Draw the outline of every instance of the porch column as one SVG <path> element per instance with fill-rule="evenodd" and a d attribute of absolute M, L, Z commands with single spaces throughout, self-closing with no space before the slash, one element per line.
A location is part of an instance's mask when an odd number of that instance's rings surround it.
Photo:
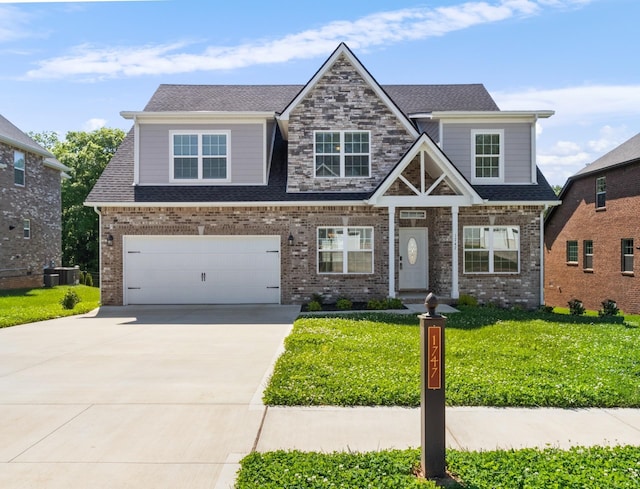
<path fill-rule="evenodd" d="M 388 206 L 388 212 L 389 242 L 388 247 L 389 253 L 388 262 L 389 278 L 388 280 L 389 286 L 388 297 L 395 298 L 395 206 Z"/>
<path fill-rule="evenodd" d="M 458 218 L 459 206 L 451 206 L 452 226 L 452 276 L 451 299 L 459 299 L 459 290 L 458 277 L 459 271 L 458 248 Z"/>

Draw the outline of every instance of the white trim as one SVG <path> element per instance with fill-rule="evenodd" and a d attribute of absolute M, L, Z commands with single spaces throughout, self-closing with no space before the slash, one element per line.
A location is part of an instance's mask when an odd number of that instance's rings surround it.
<path fill-rule="evenodd" d="M 531 125 L 531 146 L 530 144 L 531 150 L 531 182 L 534 184 L 538 184 L 537 180 L 536 155 L 537 148 L 536 147 L 536 131 L 537 117 Z"/>
<path fill-rule="evenodd" d="M 463 123 L 481 121 L 486 121 L 494 123 L 498 120 L 512 122 L 519 122 L 523 120 L 530 121 L 540 118 L 548 118 L 554 115 L 556 111 L 548 110 L 540 110 L 538 111 L 434 111 L 431 115 L 433 119 L 447 120 L 447 122 L 458 122 Z"/>
<path fill-rule="evenodd" d="M 336 129 L 338 130 L 313 130 L 313 166 L 315 179 L 331 179 L 342 178 L 346 179 L 361 178 L 372 178 L 372 153 L 371 130 L 346 129 L 344 130 Z M 345 135 L 348 133 L 366 133 L 368 136 L 368 145 L 369 149 L 368 153 L 345 153 Z M 339 170 L 340 174 L 335 176 L 320 176 L 316 175 L 316 156 L 339 156 Z M 340 138 L 338 143 L 339 149 L 339 153 L 318 153 L 316 147 L 316 137 L 318 133 L 338 133 Z M 364 175 L 346 176 L 346 165 L 345 161 L 347 155 L 354 156 L 368 156 L 368 175 Z"/>
<path fill-rule="evenodd" d="M 167 207 L 171 208 L 202 207 L 208 208 L 215 207 L 301 207 L 311 207 L 360 206 L 364 207 L 369 205 L 366 201 L 358 200 L 333 201 L 326 200 L 322 201 L 260 201 L 252 202 L 248 201 L 234 202 L 110 202 L 90 201 L 84 202 L 84 206 L 113 208 L 117 207 L 136 208 L 150 208 Z"/>
<path fill-rule="evenodd" d="M 416 219 L 419 220 L 426 219 L 426 210 L 419 210 L 411 209 L 409 210 L 400 210 L 399 219 L 402 220 Z"/>
<path fill-rule="evenodd" d="M 547 209 L 546 205 L 540 213 L 540 253 L 540 306 L 545 304 L 544 286 L 545 276 L 545 257 L 544 234 L 544 216 Z"/>
<path fill-rule="evenodd" d="M 388 291 L 389 297 L 394 298 L 396 297 L 395 286 L 395 262 L 396 258 L 395 241 L 396 234 L 395 233 L 395 206 L 389 206 L 388 209 L 389 245 L 388 268 Z"/>
<path fill-rule="evenodd" d="M 231 182 L 231 130 L 169 130 L 169 182 L 173 184 L 175 183 L 182 184 L 204 184 L 213 185 Z M 196 156 L 198 160 L 198 175 L 197 179 L 183 179 L 174 177 L 175 171 L 174 167 L 176 155 L 174 153 L 174 135 L 196 135 L 198 139 L 198 155 Z M 225 135 L 226 139 L 226 178 L 207 179 L 203 178 L 203 160 L 206 156 L 202 154 L 202 137 L 206 135 Z"/>
<path fill-rule="evenodd" d="M 452 224 L 452 269 L 451 273 L 452 279 L 451 298 L 455 299 L 459 298 L 459 257 L 458 253 L 459 245 L 459 231 L 458 226 L 459 206 L 451 206 Z"/>
<path fill-rule="evenodd" d="M 24 143 L 3 135 L 0 135 L 0 142 L 6 143 L 8 145 L 17 148 L 26 152 L 36 154 L 43 157 L 48 158 L 55 158 L 55 155 L 41 147 L 30 146 Z"/>
<path fill-rule="evenodd" d="M 140 182 L 140 126 L 137 118 L 134 118 L 134 179 L 133 184 L 137 186 Z"/>
<path fill-rule="evenodd" d="M 233 112 L 229 111 L 161 111 L 155 112 L 133 111 L 123 111 L 119 114 L 125 119 L 129 119 L 138 120 L 146 124 L 164 124 L 168 122 L 175 123 L 210 123 L 219 120 L 223 120 L 227 123 L 248 123 L 266 120 L 275 118 L 275 112 L 259 111 Z"/>
<path fill-rule="evenodd" d="M 27 218 L 23 218 L 23 238 L 26 239 L 31 239 L 31 219 Z M 25 236 L 25 234 L 26 233 L 29 235 Z"/>
<path fill-rule="evenodd" d="M 27 168 L 26 153 L 23 151 L 14 149 L 13 154 L 13 180 L 14 186 L 22 187 L 26 187 L 26 178 Z M 16 172 L 21 170 L 22 174 L 22 183 L 16 183 Z M 16 162 L 20 160 L 22 161 L 23 167 L 19 169 L 16 165 Z M 16 157 L 20 153 L 21 158 Z"/>
<path fill-rule="evenodd" d="M 337 226 L 327 225 L 325 226 L 317 226 L 316 231 L 316 272 L 318 276 L 331 275 L 370 275 L 375 273 L 375 235 L 373 226 Z M 320 253 L 324 251 L 341 251 L 343 256 L 343 268 L 342 272 L 324 272 L 320 271 Z M 319 235 L 321 229 L 342 229 L 342 249 L 334 250 L 321 250 L 319 242 L 320 238 Z M 355 250 L 349 249 L 348 245 L 349 241 L 349 230 L 354 229 L 367 229 L 371 231 L 371 249 Z M 357 251 L 371 254 L 371 271 L 367 272 L 349 272 L 348 269 L 349 264 L 348 255 L 350 251 Z"/>
<path fill-rule="evenodd" d="M 54 158 L 45 158 L 43 161 L 43 165 L 46 167 L 63 172 L 71 171 L 71 168 L 68 167 L 63 164 L 56 159 Z"/>
<path fill-rule="evenodd" d="M 521 262 L 522 258 L 521 253 L 521 239 L 520 226 L 516 225 L 469 225 L 463 227 L 463 242 L 462 246 L 463 252 L 463 274 L 475 276 L 480 275 L 517 275 L 521 273 Z M 507 249 L 500 249 L 497 251 L 517 251 L 517 271 L 495 271 L 494 256 L 496 250 L 494 246 L 494 235 L 496 229 L 517 229 L 517 250 Z M 465 244 L 464 229 L 488 229 L 489 233 L 487 240 L 487 248 L 477 248 L 469 249 L 469 251 L 487 251 L 489 260 L 488 267 L 488 271 L 466 271 Z"/>
<path fill-rule="evenodd" d="M 103 260 L 102 227 L 102 214 L 99 208 L 94 206 L 93 209 L 97 213 L 99 217 L 98 230 L 98 243 L 99 249 L 98 251 L 99 265 L 98 269 L 99 273 L 99 300 L 102 304 L 102 289 L 103 275 L 102 264 Z M 126 290 L 123 283 L 123 305 L 124 303 L 124 290 Z M 123 258 L 124 261 L 124 255 Z"/>
<path fill-rule="evenodd" d="M 470 133 L 471 161 L 471 182 L 474 184 L 481 185 L 502 184 L 505 180 L 505 163 L 505 142 L 504 129 L 490 129 L 472 129 Z M 477 157 L 475 139 L 477 135 L 497 135 L 499 136 L 500 140 L 499 139 L 500 152 L 498 156 L 498 177 L 478 177 L 476 173 L 476 159 Z M 479 155 L 481 156 L 492 157 L 494 155 Z"/>
<path fill-rule="evenodd" d="M 267 141 L 268 134 L 267 133 L 267 123 L 265 120 L 262 124 L 263 128 L 262 132 L 263 134 L 263 143 L 262 147 L 263 159 L 263 175 L 262 182 L 265 186 L 267 184 L 268 174 L 269 168 L 268 170 L 268 165 L 269 159 L 268 161 L 267 148 L 268 148 Z M 273 141 L 271 147 L 273 151 Z"/>

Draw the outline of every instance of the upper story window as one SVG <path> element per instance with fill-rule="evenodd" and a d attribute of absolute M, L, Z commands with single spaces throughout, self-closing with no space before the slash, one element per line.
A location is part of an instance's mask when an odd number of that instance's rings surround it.
<path fill-rule="evenodd" d="M 230 131 L 218 131 L 214 132 L 171 132 L 171 181 L 229 181 L 230 177 L 229 161 L 230 157 Z"/>
<path fill-rule="evenodd" d="M 583 240 L 583 268 L 586 270 L 593 270 L 593 240 Z"/>
<path fill-rule="evenodd" d="M 18 151 L 14 151 L 14 181 L 15 185 L 24 186 L 25 184 L 25 153 Z"/>
<path fill-rule="evenodd" d="M 487 227 L 469 226 L 464 228 L 464 273 L 519 273 L 519 228 L 515 226 L 505 226 Z"/>
<path fill-rule="evenodd" d="M 351 274 L 368 274 L 373 273 L 373 227 L 319 227 L 318 232 L 318 273 Z"/>
<path fill-rule="evenodd" d="M 370 177 L 370 131 L 316 131 L 314 137 L 314 149 L 315 177 Z"/>
<path fill-rule="evenodd" d="M 600 177 L 596 179 L 596 208 L 604 208 L 606 204 L 606 177 Z"/>
<path fill-rule="evenodd" d="M 471 132 L 473 165 L 473 180 L 478 183 L 492 183 L 504 181 L 504 130 L 474 130 Z"/>
<path fill-rule="evenodd" d="M 566 263 L 577 264 L 578 262 L 578 240 L 570 240 L 566 242 Z"/>
<path fill-rule="evenodd" d="M 626 274 L 633 274 L 634 270 L 634 240 L 629 238 L 630 239 L 621 239 L 621 271 Z"/>
<path fill-rule="evenodd" d="M 31 235 L 31 223 L 29 219 L 24 219 L 23 222 L 23 237 L 26 239 L 30 239 Z"/>

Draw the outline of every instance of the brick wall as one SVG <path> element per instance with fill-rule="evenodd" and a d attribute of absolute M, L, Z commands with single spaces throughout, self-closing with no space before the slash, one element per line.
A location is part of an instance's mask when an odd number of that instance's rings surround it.
<path fill-rule="evenodd" d="M 587 309 L 597 310 L 601 308 L 601 302 L 608 299 L 616 300 L 619 308 L 628 313 L 640 314 L 640 285 L 638 281 L 640 253 L 637 248 L 640 243 L 640 162 L 581 178 L 573 182 L 563 197 L 563 203 L 546 223 L 545 234 L 545 301 L 548 306 L 568 307 L 567 302 L 575 298 L 582 300 Z M 634 273 L 628 275 L 621 272 L 621 239 L 634 239 Z M 606 205 L 604 209 L 595 210 L 595 179 L 606 175 Z M 593 267 L 591 271 L 584 271 L 583 240 L 593 240 Z M 570 240 L 578 241 L 578 264 L 568 264 L 566 260 L 566 243 Z"/>
<path fill-rule="evenodd" d="M 289 119 L 288 192 L 328 190 L 332 191 L 371 191 L 377 187 L 415 140 L 398 119 L 380 99 L 344 56 L 341 56 L 308 94 L 292 112 Z M 314 130 L 351 130 L 371 130 L 371 176 L 366 178 L 315 178 L 314 152 Z"/>
<path fill-rule="evenodd" d="M 25 186 L 21 187 L 14 184 L 14 148 L 0 142 L 0 163 L 7 164 L 6 168 L 0 170 L 0 289 L 38 287 L 43 285 L 43 268 L 52 262 L 56 265 L 61 265 L 61 195 L 60 172 L 43 166 L 42 157 L 21 150 L 25 155 L 26 163 Z M 23 238 L 23 219 L 29 219 L 31 227 L 31 239 Z M 14 230 L 9 230 L 9 226 L 14 226 Z"/>
<path fill-rule="evenodd" d="M 106 208 L 102 210 L 102 228 L 100 236 L 103 241 L 110 232 L 114 237 L 114 247 L 102 246 L 102 303 L 106 305 L 121 305 L 123 298 L 122 235 L 198 235 L 198 226 L 204 226 L 204 235 L 281 235 L 281 295 L 283 303 L 303 303 L 309 301 L 313 293 L 322 293 L 329 303 L 342 296 L 358 301 L 387 297 L 388 293 L 388 220 L 383 210 L 364 207 L 324 207 L 202 208 Z M 317 273 L 317 260 L 316 243 L 318 226 L 372 226 L 374 230 L 374 274 L 354 275 L 326 275 Z M 294 238 L 294 246 L 288 246 L 287 240 L 290 233 Z"/>

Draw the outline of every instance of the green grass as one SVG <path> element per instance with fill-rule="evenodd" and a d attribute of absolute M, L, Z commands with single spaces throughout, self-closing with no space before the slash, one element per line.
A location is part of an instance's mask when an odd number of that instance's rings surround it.
<path fill-rule="evenodd" d="M 636 326 L 608 321 L 595 317 L 580 317 L 547 313 L 531 313 L 488 308 L 469 308 L 449 316 L 446 331 L 446 397 L 448 405 L 579 407 L 640 407 L 640 329 Z M 415 407 L 420 405 L 419 338 L 418 320 L 414 317 L 378 313 L 344 317 L 310 317 L 297 319 L 292 333 L 286 340 L 286 351 L 279 359 L 264 395 L 264 403 L 272 405 L 391 405 Z"/>
<path fill-rule="evenodd" d="M 99 289 L 80 285 L 75 286 L 59 286 L 50 288 L 8 290 L 0 291 L 0 328 L 10 326 L 60 317 L 80 314 L 88 312 L 99 306 Z M 71 311 L 63 308 L 60 302 L 69 288 L 77 293 L 81 300 Z"/>
<path fill-rule="evenodd" d="M 577 447 L 566 451 L 553 448 L 490 451 L 486 452 L 447 451 L 447 467 L 459 483 L 453 482 L 446 487 L 465 489 L 514 489 L 518 488 L 537 489 L 561 488 L 566 489 L 628 489 L 640 487 L 640 447 Z M 400 488 L 437 487 L 430 481 L 419 480 L 412 474 L 419 465 L 420 451 L 416 449 L 357 454 L 336 453 L 330 454 L 307 453 L 298 451 L 284 452 L 253 453 L 243 459 L 236 484 L 236 489 L 325 488 Z"/>

